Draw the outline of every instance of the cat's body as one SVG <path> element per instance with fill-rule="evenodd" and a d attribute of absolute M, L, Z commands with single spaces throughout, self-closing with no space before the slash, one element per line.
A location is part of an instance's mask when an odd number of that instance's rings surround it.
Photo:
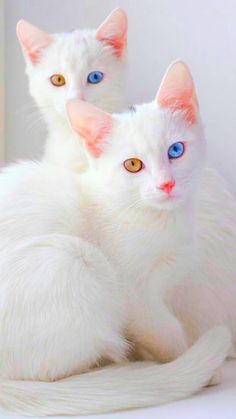
<path fill-rule="evenodd" d="M 204 298 L 209 302 L 207 292 L 211 284 L 205 282 L 204 269 L 203 276 L 192 279 L 192 275 L 196 276 L 195 261 L 202 257 L 202 253 L 198 256 L 197 251 L 205 253 L 212 235 L 207 235 L 206 213 L 212 218 L 212 209 L 207 213 L 205 207 L 208 195 L 212 198 L 212 182 L 208 185 L 209 174 L 204 184 L 204 195 L 203 206 L 199 211 L 199 231 L 205 230 L 206 236 L 199 246 L 195 246 L 196 254 L 192 254 L 192 239 L 189 235 L 189 227 L 183 236 L 181 227 L 190 215 L 182 210 L 173 214 L 161 214 L 153 210 L 138 213 L 137 209 L 117 210 L 105 207 L 102 197 L 88 189 L 87 181 L 68 171 L 48 164 L 32 163 L 25 163 L 5 170 L 0 177 L 0 222 L 1 240 L 0 244 L 1 260 L 1 273 L 3 277 L 14 275 L 15 270 L 21 283 L 23 277 L 29 277 L 30 281 L 35 268 L 30 256 L 32 247 L 45 246 L 45 251 L 41 254 L 42 272 L 35 276 L 35 282 L 40 280 L 41 275 L 48 282 L 46 274 L 50 269 L 50 258 L 56 263 L 50 253 L 50 248 L 58 247 L 59 251 L 66 251 L 75 248 L 75 254 L 81 246 L 95 246 L 89 252 L 100 255 L 98 248 L 102 250 L 100 257 L 104 254 L 115 268 L 116 274 L 112 273 L 114 283 L 110 283 L 111 289 L 108 300 L 113 299 L 110 309 L 115 318 L 117 312 L 120 317 L 117 321 L 122 336 L 127 327 L 127 315 L 129 325 L 128 329 L 129 335 L 134 341 L 144 346 L 155 338 L 155 329 L 148 328 L 149 321 L 145 312 L 150 305 L 150 287 L 154 287 L 151 294 L 158 309 L 163 298 L 172 300 L 170 291 L 174 294 L 172 310 L 177 303 L 175 285 L 183 284 L 183 271 L 180 267 L 184 258 L 187 272 L 191 271 L 191 279 L 187 278 L 187 287 L 204 285 Z M 10 374 L 8 362 L 2 362 L 6 367 L 6 374 L 2 368 L 1 373 L 8 378 L 39 378 L 45 380 L 53 378 L 60 379 L 60 373 L 51 372 L 47 364 L 46 372 L 40 367 L 41 374 L 34 371 L 28 354 L 27 359 L 30 371 L 22 364 L 22 371 L 13 360 L 17 359 L 18 347 L 11 353 L 10 348 L 15 347 L 11 339 L 7 344 L 7 337 L 15 336 L 6 327 L 6 335 L 2 334 L 1 357 L 8 357 L 10 352 L 12 360 Z M 114 347 L 114 358 L 111 357 L 112 347 L 98 355 L 87 364 L 83 358 L 73 372 L 80 372 L 103 358 L 122 359 L 127 354 L 125 341 L 120 340 L 117 332 L 117 354 Z M 209 323 L 204 312 L 202 329 L 191 329 L 189 338 L 191 343 L 207 329 L 226 321 L 229 326 L 228 318 L 217 317 L 214 308 Z M 14 331 L 17 320 L 27 333 L 25 326 L 30 306 L 26 303 L 26 313 L 16 311 L 16 318 L 11 320 Z M 67 330 L 71 328 L 63 326 L 65 307 L 61 311 L 62 319 L 58 320 L 59 330 Z M 37 349 L 31 353 L 37 360 L 44 351 L 37 343 Z M 22 334 L 21 351 L 27 353 L 22 342 L 28 344 L 29 336 Z M 221 211 L 217 211 L 213 219 L 219 229 Z M 103 261 L 100 274 L 110 270 Z M 1 300 L 9 307 L 9 303 L 3 291 Z M 165 230 L 164 240 L 160 240 L 160 231 L 164 226 Z M 161 340 L 158 335 L 153 345 L 158 348 Z M 53 273 L 60 279 L 62 266 Z M 164 349 L 167 359 L 158 359 L 163 361 L 169 359 L 168 348 Z M 38 299 L 38 287 L 37 282 L 33 285 Z M 218 178 L 214 172 L 212 179 L 219 183 Z M 117 311 L 112 295 L 116 294 Z M 123 302 L 124 294 L 128 296 L 125 305 Z M 156 331 L 164 332 L 161 324 Z M 22 293 L 27 295 L 22 281 Z M 110 329 L 107 338 L 113 340 Z M 215 288 L 217 278 L 213 277 L 213 285 Z M 102 338 L 100 329 L 94 327 L 95 331 L 99 330 L 99 337 Z M 161 321 L 161 312 L 157 314 L 157 319 Z M 228 214 L 232 213 L 228 205 L 226 210 Z M 181 317 L 182 311 L 178 309 L 177 314 Z M 180 303 L 181 310 L 187 306 Z M 201 316 L 200 308 L 195 314 Z M 93 345 L 87 345 L 94 347 L 94 353 L 99 353 Z M 11 298 L 11 289 L 6 285 Z M 169 237 L 165 236 L 169 226 Z M 165 283 L 161 272 L 165 272 Z M 73 359 L 77 360 L 77 356 L 69 356 Z M 95 270 L 98 263 L 95 258 Z M 42 339 L 43 349 L 46 344 Z M 9 265 L 13 271 L 9 273 Z M 72 328 L 71 337 L 75 333 Z M 55 366 L 59 362 L 55 358 Z M 85 290 L 89 295 L 92 291 Z M 45 306 L 49 303 L 44 299 Z M 73 304 L 70 299 L 67 304 Z M 6 320 L 6 315 L 3 310 L 3 315 Z M 43 320 L 47 322 L 46 314 Z M 96 319 L 102 319 L 97 314 Z M 72 369 L 67 374 L 73 374 Z M 43 264 L 44 258 L 48 263 Z M 52 332 L 48 329 L 49 337 Z M 29 329 L 31 337 L 33 331 Z M 193 312 L 190 317 L 194 319 Z M 95 308 L 94 302 L 90 303 Z"/>
<path fill-rule="evenodd" d="M 0 221 L 1 239 L 0 254 L 1 289 L 0 342 L 1 376 L 13 379 L 35 379 L 49 381 L 84 371 L 104 359 L 115 361 L 125 359 L 127 346 L 122 336 L 125 320 L 125 314 L 121 300 L 115 272 L 100 251 L 91 244 L 80 237 L 81 225 L 84 221 L 80 213 L 82 197 L 78 196 L 78 181 L 74 173 L 45 164 L 33 163 L 25 163 L 8 169 L 0 177 L 1 188 Z M 12 287 L 16 290 L 12 294 Z M 112 295 L 116 295 L 115 302 Z"/>
<path fill-rule="evenodd" d="M 0 337 L 0 406 L 17 412 L 35 415 L 46 414 L 80 414 L 100 412 L 162 403 L 184 397 L 196 391 L 209 381 L 210 377 L 228 353 L 229 337 L 226 331 L 220 328 L 209 333 L 181 358 L 166 367 L 143 363 L 120 366 L 75 376 L 107 361 L 118 363 L 127 358 L 129 348 L 125 338 L 128 318 L 126 291 L 126 282 L 119 276 L 100 249 L 105 238 L 101 235 L 104 225 L 101 218 L 94 217 L 94 210 L 99 214 L 88 194 L 84 194 L 85 183 L 75 173 L 49 164 L 31 162 L 7 168 L 0 176 L 0 288 L 1 292 Z M 39 381 L 55 381 L 73 375 L 73 377 L 54 384 Z M 175 385 L 174 389 L 170 383 L 175 373 Z M 100 223 L 100 229 L 94 228 L 96 222 Z M 139 397 L 144 392 L 145 396 Z"/>
<path fill-rule="evenodd" d="M 209 169 L 204 171 L 197 199 L 195 222 L 195 242 L 191 247 L 191 268 L 190 275 L 170 293 L 167 300 L 171 307 L 182 323 L 190 342 L 194 341 L 198 336 L 214 325 L 223 323 L 228 325 L 232 333 L 234 345 L 231 355 L 234 355 L 236 347 L 236 264 L 235 260 L 236 240 L 236 200 L 225 181 L 214 171 Z"/>
<path fill-rule="evenodd" d="M 231 343 L 226 329 L 218 328 L 205 335 L 179 358 L 168 365 L 159 366 L 152 363 L 131 364 L 79 375 L 54 383 L 11 381 L 23 379 L 52 381 L 84 371 L 102 360 L 121 361 L 127 354 L 126 335 L 151 354 L 155 360 L 173 360 L 189 347 L 181 324 L 169 308 L 171 292 L 185 280 L 197 267 L 192 253 L 201 236 L 193 229 L 197 215 L 200 233 L 209 217 L 209 212 L 205 210 L 205 199 L 195 204 L 190 187 L 198 183 L 202 164 L 194 164 L 196 159 L 200 160 L 205 147 L 201 125 L 194 117 L 193 91 L 189 74 L 182 63 L 178 63 L 168 71 L 164 82 L 177 73 L 191 93 L 181 105 L 181 111 L 173 109 L 170 101 L 166 109 L 162 107 L 163 85 L 158 96 L 159 107 L 154 103 L 140 106 L 136 112 L 113 117 L 83 102 L 71 101 L 68 110 L 73 129 L 82 136 L 87 148 L 87 155 L 90 168 L 82 174 L 46 163 L 26 163 L 6 170 L 0 177 L 0 292 L 1 297 L 0 360 L 0 405 L 17 412 L 34 414 L 84 414 L 159 404 L 187 396 L 207 384 L 228 353 Z M 184 136 L 189 157 L 171 166 L 166 157 L 166 147 L 173 143 L 173 136 L 177 141 Z M 214 323 L 225 324 L 234 333 L 232 325 L 235 314 L 228 301 L 221 302 L 228 305 L 228 316 L 217 315 Z M 209 225 L 209 238 L 202 240 L 200 252 L 204 254 L 215 233 L 215 225 Z M 235 263 L 230 259 L 224 286 L 228 289 Z M 214 188 L 205 189 L 208 200 L 215 202 Z M 235 234 L 231 223 L 228 234 L 233 247 Z M 218 219 L 218 210 L 210 207 L 210 217 Z M 226 248 L 223 240 L 217 248 L 217 256 Z M 219 187 L 220 198 L 228 195 Z M 203 334 L 201 330 L 192 329 L 195 335 Z M 169 94 L 176 88 L 168 86 Z M 174 196 L 168 194 L 175 187 Z M 179 91 L 182 96 L 182 86 L 180 82 Z M 186 185 L 186 177 L 192 180 Z"/>
<path fill-rule="evenodd" d="M 236 342 L 236 281 L 235 277 L 236 209 L 235 199 L 230 195 L 224 182 L 216 172 L 206 168 L 200 182 L 201 187 L 196 197 L 195 214 L 187 207 L 180 210 L 160 212 L 152 209 L 140 210 L 136 208 L 111 211 L 109 221 L 101 202 L 100 213 L 97 207 L 93 208 L 92 224 L 96 232 L 98 223 L 101 234 L 99 244 L 104 253 L 109 256 L 120 278 L 124 279 L 123 285 L 127 292 L 129 312 L 129 337 L 152 353 L 153 358 L 165 362 L 174 359 L 207 330 L 218 324 L 227 324 Z M 109 245 L 114 241 L 114 246 Z"/>
<path fill-rule="evenodd" d="M 236 265 L 235 261 L 236 225 L 236 201 L 218 174 L 211 170 L 204 169 L 205 155 L 205 140 L 201 122 L 198 115 L 198 105 L 191 76 L 183 64 L 177 62 L 166 74 L 156 100 L 158 104 L 143 105 L 130 114 L 117 116 L 112 120 L 106 115 L 88 106 L 70 106 L 70 116 L 73 127 L 79 133 L 84 132 L 85 142 L 94 138 L 93 149 L 89 144 L 90 170 L 83 176 L 91 193 L 99 205 L 93 209 L 94 232 L 98 226 L 101 233 L 99 245 L 117 270 L 119 278 L 123 279 L 127 294 L 129 311 L 129 330 L 131 338 L 150 350 L 155 359 L 168 362 L 183 353 L 191 342 L 215 324 L 227 324 L 236 342 Z M 182 150 L 182 155 L 175 157 L 177 150 Z M 127 162 L 133 164 L 131 169 L 126 169 Z M 174 157 L 169 157 L 169 152 L 174 153 Z"/>
<path fill-rule="evenodd" d="M 17 33 L 26 61 L 26 71 L 29 81 L 29 91 L 44 117 L 48 127 L 48 137 L 45 144 L 44 161 L 77 171 L 81 171 L 87 164 L 87 160 L 78 138 L 72 130 L 68 122 L 66 111 L 66 104 L 68 100 L 77 98 L 87 101 L 108 112 L 120 112 L 124 105 L 124 86 L 126 66 L 126 53 L 127 17 L 121 9 L 115 9 L 97 30 L 76 30 L 69 33 L 62 33 L 50 35 L 24 21 L 20 21 L 17 26 Z M 98 81 L 93 77 L 89 83 L 88 76 L 95 72 L 97 76 L 102 73 L 102 78 Z M 51 79 L 53 75 L 61 77 L 53 83 Z"/>

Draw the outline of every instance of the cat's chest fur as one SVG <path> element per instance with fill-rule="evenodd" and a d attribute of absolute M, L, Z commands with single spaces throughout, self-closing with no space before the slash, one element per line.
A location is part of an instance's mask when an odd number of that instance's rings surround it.
<path fill-rule="evenodd" d="M 87 165 L 87 159 L 82 146 L 82 140 L 73 132 L 65 125 L 62 123 L 50 130 L 48 138 L 45 146 L 44 161 L 50 164 L 54 164 L 58 166 L 63 168 L 67 168 L 78 173 L 82 171 Z"/>
<path fill-rule="evenodd" d="M 127 282 L 135 283 L 136 281 L 145 280 L 154 269 L 175 256 L 192 241 L 192 232 L 190 228 L 183 229 L 182 226 L 184 214 L 178 213 L 172 216 L 168 213 L 153 211 L 139 213 L 130 211 L 126 216 L 121 216 L 122 212 L 118 212 L 111 213 L 103 207 L 95 206 L 90 206 L 85 204 L 83 214 L 84 224 L 83 235 L 88 241 L 92 241 L 101 248 L 104 253 L 116 268 L 121 279 Z"/>

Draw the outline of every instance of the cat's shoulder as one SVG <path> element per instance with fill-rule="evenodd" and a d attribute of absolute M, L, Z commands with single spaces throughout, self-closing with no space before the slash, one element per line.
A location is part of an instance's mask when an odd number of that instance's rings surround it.
<path fill-rule="evenodd" d="M 203 170 L 200 181 L 200 188 L 199 190 L 201 199 L 209 197 L 208 198 L 213 197 L 217 198 L 222 199 L 223 196 L 227 197 L 231 196 L 231 200 L 236 198 L 234 197 L 230 186 L 223 176 L 216 170 L 213 168 L 208 167 Z"/>
<path fill-rule="evenodd" d="M 205 219 L 209 219 L 212 224 L 213 220 L 216 224 L 222 223 L 230 217 L 232 219 L 232 215 L 236 213 L 236 198 L 232 191 L 231 187 L 220 173 L 214 169 L 210 168 L 207 168 L 203 171 L 201 179 L 197 197 L 198 203 L 197 201 L 198 214 Z"/>
<path fill-rule="evenodd" d="M 51 199 L 58 194 L 68 194 L 72 195 L 74 191 L 78 189 L 78 175 L 67 169 L 54 165 L 39 161 L 27 161 L 9 165 L 3 168 L 0 173 L 0 197 L 6 195 L 14 195 L 16 196 L 20 194 L 34 195 L 39 194 L 44 196 L 51 195 Z"/>

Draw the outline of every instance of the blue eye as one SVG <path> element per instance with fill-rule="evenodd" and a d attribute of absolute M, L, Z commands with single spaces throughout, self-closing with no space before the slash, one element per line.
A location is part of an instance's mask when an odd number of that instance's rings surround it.
<path fill-rule="evenodd" d="M 104 74 L 102 72 L 98 71 L 94 71 L 90 73 L 89 73 L 87 78 L 87 82 L 91 84 L 96 84 L 101 82 L 103 78 Z"/>
<path fill-rule="evenodd" d="M 185 148 L 183 143 L 181 142 L 176 142 L 169 147 L 168 151 L 168 155 L 169 159 L 175 159 L 180 157 L 184 154 Z"/>

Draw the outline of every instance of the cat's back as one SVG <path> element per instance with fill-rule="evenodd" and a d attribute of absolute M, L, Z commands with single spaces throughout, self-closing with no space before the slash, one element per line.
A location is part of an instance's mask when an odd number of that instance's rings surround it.
<path fill-rule="evenodd" d="M 200 265 L 206 268 L 208 277 L 214 280 L 225 281 L 225 279 L 235 281 L 236 262 L 235 258 L 236 250 L 236 200 L 223 178 L 213 169 L 206 169 L 204 173 L 201 181 L 197 204 L 196 230 L 197 234 L 197 248 L 200 260 L 199 261 Z"/>
<path fill-rule="evenodd" d="M 29 235 L 47 234 L 52 232 L 69 234 L 78 227 L 79 219 L 78 213 L 80 204 L 80 198 L 78 180 L 77 175 L 67 170 L 51 165 L 39 162 L 25 162 L 10 166 L 2 170 L 0 177 L 0 248 L 3 243 L 10 240 L 16 242 Z"/>

